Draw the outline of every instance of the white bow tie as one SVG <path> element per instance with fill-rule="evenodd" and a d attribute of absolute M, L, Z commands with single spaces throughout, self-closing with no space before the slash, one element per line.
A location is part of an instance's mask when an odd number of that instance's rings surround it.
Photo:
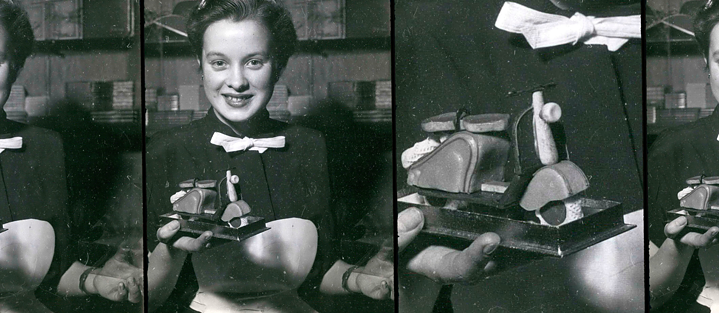
<path fill-rule="evenodd" d="M 14 138 L 0 139 L 0 153 L 1 153 L 6 149 L 18 149 L 22 148 L 22 137 L 12 137 Z"/>
<path fill-rule="evenodd" d="M 616 51 L 631 38 L 641 38 L 641 15 L 600 18 L 584 16 L 580 13 L 575 13 L 570 19 L 564 16 L 545 13 L 528 8 L 513 2 L 505 2 L 495 23 L 495 27 L 510 32 L 523 34 L 527 41 L 533 49 L 556 46 L 569 43 L 574 44 L 582 41 L 586 44 L 599 44 L 606 45 L 609 51 Z"/>
<path fill-rule="evenodd" d="M 218 132 L 215 132 L 212 137 L 210 142 L 215 145 L 222 146 L 226 152 L 230 152 L 250 150 L 258 151 L 259 153 L 263 153 L 269 148 L 283 148 L 285 145 L 285 137 L 281 136 L 266 138 L 255 139 L 247 137 L 241 138 L 232 137 Z"/>

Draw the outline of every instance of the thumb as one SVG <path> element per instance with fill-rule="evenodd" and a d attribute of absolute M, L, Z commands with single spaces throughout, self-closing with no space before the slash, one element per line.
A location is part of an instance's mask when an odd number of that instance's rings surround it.
<path fill-rule="evenodd" d="M 167 243 L 176 235 L 180 228 L 180 224 L 179 222 L 175 220 L 163 226 L 159 229 L 158 228 L 157 235 L 158 239 L 160 242 Z"/>
<path fill-rule="evenodd" d="M 666 236 L 669 238 L 673 238 L 681 232 L 687 224 L 688 222 L 686 217 L 684 216 L 680 216 L 672 221 L 665 225 L 664 231 Z"/>
<path fill-rule="evenodd" d="M 415 207 L 411 207 L 405 210 L 404 210 L 398 214 L 397 219 L 398 243 L 398 250 L 400 252 L 414 240 L 423 228 L 425 220 L 421 211 Z"/>

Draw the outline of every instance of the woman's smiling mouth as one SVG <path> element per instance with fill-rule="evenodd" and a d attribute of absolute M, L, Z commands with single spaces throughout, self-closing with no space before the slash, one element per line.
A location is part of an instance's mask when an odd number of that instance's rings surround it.
<path fill-rule="evenodd" d="M 253 96 L 254 95 L 241 95 L 223 94 L 222 96 L 224 97 L 225 101 L 229 106 L 236 107 L 242 107 L 249 103 Z"/>

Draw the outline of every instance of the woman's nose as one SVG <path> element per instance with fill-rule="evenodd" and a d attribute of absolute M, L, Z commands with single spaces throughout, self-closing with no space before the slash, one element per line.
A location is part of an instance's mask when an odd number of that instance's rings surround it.
<path fill-rule="evenodd" d="M 226 84 L 231 88 L 239 91 L 246 90 L 249 86 L 248 81 L 243 72 L 241 68 L 237 68 L 232 70 L 230 74 L 226 80 Z"/>

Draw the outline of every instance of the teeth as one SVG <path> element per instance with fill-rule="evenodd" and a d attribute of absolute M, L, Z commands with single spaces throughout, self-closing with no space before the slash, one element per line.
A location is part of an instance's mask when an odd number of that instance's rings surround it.
<path fill-rule="evenodd" d="M 226 100 L 230 105 L 239 106 L 243 105 L 252 97 L 248 96 L 243 96 L 235 97 L 237 96 L 224 95 L 224 96 Z"/>

